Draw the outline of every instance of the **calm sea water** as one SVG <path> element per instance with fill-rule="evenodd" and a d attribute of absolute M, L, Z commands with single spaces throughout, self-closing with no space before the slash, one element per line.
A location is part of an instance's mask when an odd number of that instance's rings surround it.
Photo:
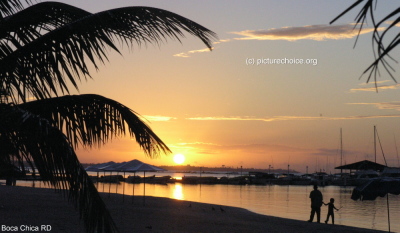
<path fill-rule="evenodd" d="M 261 214 L 306 221 L 309 219 L 310 211 L 310 203 L 309 194 L 312 190 L 312 186 L 290 186 L 268 185 L 264 186 L 246 185 L 193 185 L 177 183 L 164 185 L 156 184 L 130 184 L 122 182 L 120 185 L 99 183 L 98 188 L 99 192 L 123 193 L 126 195 L 132 195 L 164 197 L 182 200 L 239 207 Z M 378 198 L 373 201 L 354 201 L 350 198 L 353 187 L 326 186 L 319 188 L 323 194 L 325 202 L 329 202 L 329 198 L 334 198 L 336 207 L 341 209 L 335 213 L 335 224 L 336 224 L 388 231 L 388 217 L 387 202 L 386 198 Z M 400 195 L 389 195 L 389 204 L 391 232 L 400 232 Z M 321 212 L 321 221 L 325 220 L 327 212 L 327 207 L 323 206 Z M 20 182 L 19 185 L 32 186 L 32 183 L 28 183 Z M 144 199 L 135 197 L 134 201 L 139 202 Z M 182 176 L 186 174 L 171 174 L 175 177 Z M 37 183 L 34 187 L 40 187 Z"/>

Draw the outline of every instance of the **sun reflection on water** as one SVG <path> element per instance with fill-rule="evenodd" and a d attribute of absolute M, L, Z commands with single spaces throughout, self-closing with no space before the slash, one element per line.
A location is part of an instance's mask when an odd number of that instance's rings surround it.
<path fill-rule="evenodd" d="M 183 192 L 182 184 L 180 183 L 175 183 L 175 185 L 173 189 L 173 197 L 174 199 L 183 200 L 184 197 Z"/>

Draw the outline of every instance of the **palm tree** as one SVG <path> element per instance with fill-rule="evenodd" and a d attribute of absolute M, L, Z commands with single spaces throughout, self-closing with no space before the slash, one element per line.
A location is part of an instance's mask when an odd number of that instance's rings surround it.
<path fill-rule="evenodd" d="M 35 167 L 42 178 L 56 189 L 65 191 L 78 209 L 88 232 L 113 232 L 118 231 L 98 192 L 77 158 L 74 150 L 79 146 L 90 147 L 100 145 L 115 137 L 129 133 L 149 157 L 155 157 L 163 153 L 170 153 L 169 149 L 134 111 L 118 102 L 99 95 L 69 95 L 71 85 L 78 91 L 78 80 L 91 78 L 87 64 L 92 64 L 98 70 L 98 62 L 103 63 L 108 60 L 106 51 L 110 48 L 119 53 L 116 43 L 142 46 L 149 43 L 158 44 L 169 39 L 175 39 L 179 41 L 185 32 L 199 38 L 211 49 L 211 41 L 217 37 L 213 32 L 186 18 L 164 10 L 145 7 L 129 7 L 110 10 L 94 14 L 66 4 L 54 2 L 45 2 L 34 4 L 29 0 L 0 0 L 0 167 L 7 166 L 16 163 L 22 168 L 26 162 Z"/>
<path fill-rule="evenodd" d="M 378 2 L 377 0 L 357 0 L 350 6 L 329 23 L 332 24 L 344 15 L 363 3 L 365 3 L 360 10 L 355 19 L 356 26 L 359 26 L 359 33 L 369 17 L 371 20 L 372 25 L 374 29 L 372 37 L 372 44 L 375 60 L 362 74 L 370 73 L 368 75 L 367 81 L 368 83 L 373 76 L 377 88 L 377 77 L 380 75 L 379 66 L 383 67 L 383 68 L 395 82 L 397 82 L 392 73 L 395 71 L 389 61 L 397 63 L 395 59 L 390 56 L 390 54 L 400 43 L 400 35 L 397 31 L 396 28 L 400 20 L 400 8 L 392 9 L 394 10 L 381 19 L 378 20 L 374 12 L 377 8 Z M 384 27 L 385 23 L 389 25 L 388 27 Z"/>

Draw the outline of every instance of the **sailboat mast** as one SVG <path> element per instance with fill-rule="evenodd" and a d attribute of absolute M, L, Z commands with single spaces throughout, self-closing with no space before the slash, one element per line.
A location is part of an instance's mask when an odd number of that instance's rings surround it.
<path fill-rule="evenodd" d="M 343 150 L 342 135 L 342 128 L 340 128 L 340 146 L 341 160 L 340 165 L 343 166 Z M 341 175 L 343 172 L 342 170 L 343 170 L 341 167 Z"/>
<path fill-rule="evenodd" d="M 397 145 L 396 140 L 395 134 L 394 137 L 395 144 L 397 159 L 398 163 L 398 167 L 400 167 L 400 163 L 399 158 Z"/>
<path fill-rule="evenodd" d="M 379 135 L 377 131 L 378 130 L 375 130 L 377 138 L 378 138 L 379 143 L 382 155 L 386 166 L 387 166 L 387 162 L 385 156 L 382 146 Z M 376 153 L 375 156 L 376 158 Z"/>
<path fill-rule="evenodd" d="M 376 127 L 374 124 L 374 150 L 375 164 L 376 162 Z"/>

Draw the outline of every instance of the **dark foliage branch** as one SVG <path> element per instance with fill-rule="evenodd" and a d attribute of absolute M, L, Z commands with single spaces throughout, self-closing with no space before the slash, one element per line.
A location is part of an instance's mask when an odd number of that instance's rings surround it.
<path fill-rule="evenodd" d="M 24 7 L 22 1 L 18 0 L 0 0 L 0 19 L 13 14 L 18 11 L 23 9 Z M 27 4 L 31 4 L 31 0 L 25 0 L 24 2 Z"/>
<path fill-rule="evenodd" d="M 135 138 L 137 142 L 149 157 L 156 157 L 161 153 L 167 153 L 171 151 L 168 148 L 162 141 L 138 115 L 134 111 L 118 102 L 99 95 L 89 94 L 81 95 L 66 96 L 31 102 L 19 105 L 19 107 L 49 120 L 53 126 L 65 131 L 68 138 L 75 147 L 78 143 L 89 146 L 102 144 L 116 136 L 120 136 L 124 135 L 126 131 L 129 131 L 130 136 Z"/>
<path fill-rule="evenodd" d="M 154 44 L 158 45 L 169 39 L 180 40 L 186 32 L 199 38 L 211 49 L 211 42 L 216 36 L 213 32 L 190 20 L 176 14 L 155 8 L 137 7 L 122 8 L 93 14 L 62 3 L 46 2 L 32 5 L 30 0 L 0 0 L 0 149 L 0 169 L 11 164 L 16 160 L 22 167 L 26 161 L 35 167 L 43 178 L 57 189 L 64 190 L 79 209 L 80 215 L 84 220 L 87 232 L 117 232 L 116 227 L 91 181 L 77 159 L 74 149 L 79 143 L 85 146 L 99 145 L 117 136 L 123 135 L 128 131 L 150 157 L 154 157 L 162 152 L 166 153 L 170 152 L 168 148 L 141 119 L 135 112 L 118 102 L 96 95 L 65 96 L 52 99 L 53 96 L 69 93 L 69 82 L 78 90 L 78 83 L 81 79 L 90 77 L 88 64 L 98 68 L 98 62 L 103 63 L 107 60 L 107 51 L 111 49 L 119 52 L 116 43 L 128 46 Z M 37 101 L 27 102 L 30 97 L 35 97 Z"/>
<path fill-rule="evenodd" d="M 33 5 L 26 9 L 20 11 L 4 19 L 0 20 L 0 60 L 9 55 L 17 49 L 21 48 L 25 45 L 30 43 L 39 37 L 55 29 L 70 23 L 83 17 L 90 15 L 90 13 L 81 9 L 66 4 L 55 2 L 44 2 Z"/>
<path fill-rule="evenodd" d="M 368 18 L 370 18 L 374 29 L 372 37 L 372 44 L 375 60 L 362 74 L 368 74 L 367 83 L 373 78 L 377 88 L 377 77 L 380 76 L 380 72 L 379 67 L 383 67 L 383 68 L 395 82 L 397 82 L 392 73 L 396 70 L 392 67 L 391 62 L 395 62 L 397 64 L 398 62 L 389 55 L 400 43 L 400 33 L 396 30 L 396 26 L 400 21 L 400 8 L 395 9 L 382 19 L 378 21 L 376 20 L 374 12 L 378 5 L 378 0 L 358 0 L 335 18 L 330 23 L 334 22 L 347 13 L 363 3 L 365 3 L 362 7 L 354 21 L 360 26 L 359 35 L 363 26 Z M 390 32 L 392 32 L 396 35 L 389 39 L 389 43 L 385 42 L 387 37 L 391 37 Z M 384 24 L 388 24 L 389 20 L 392 20 L 388 27 L 384 27 Z"/>
<path fill-rule="evenodd" d="M 81 218 L 83 218 L 87 232 L 116 232 L 116 227 L 95 187 L 80 163 L 77 158 L 73 149 L 65 135 L 57 128 L 53 127 L 47 120 L 15 106 L 0 104 L 0 110 L 2 114 L 0 116 L 0 146 L 2 149 L 0 153 L 0 162 L 4 164 L 8 161 L 17 160 L 21 165 L 25 161 L 33 163 L 38 170 L 42 179 L 58 189 L 65 191 L 69 198 L 79 210 Z"/>
<path fill-rule="evenodd" d="M 53 94 L 59 95 L 60 90 L 62 94 L 70 92 L 67 86 L 67 79 L 78 89 L 77 82 L 81 77 L 90 77 L 87 62 L 91 63 L 97 70 L 99 61 L 103 64 L 107 59 L 107 48 L 120 52 L 114 43 L 118 41 L 131 46 L 135 44 L 141 46 L 151 43 L 159 44 L 170 38 L 180 41 L 180 37 L 186 32 L 199 38 L 211 49 L 213 40 L 216 36 L 213 32 L 188 19 L 168 11 L 154 8 L 142 7 L 125 7 L 88 15 L 54 30 L 17 49 L 0 60 L 0 76 L 3 80 L 3 88 L 13 95 L 14 99 L 27 100 L 29 94 L 38 99 L 50 98 Z"/>

